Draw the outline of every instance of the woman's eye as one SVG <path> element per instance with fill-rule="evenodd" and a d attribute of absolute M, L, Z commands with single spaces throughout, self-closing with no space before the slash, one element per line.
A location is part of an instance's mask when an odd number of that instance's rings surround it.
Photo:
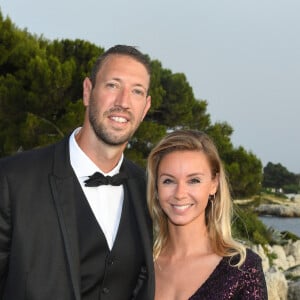
<path fill-rule="evenodd" d="M 196 178 L 192 178 L 189 182 L 192 184 L 196 184 L 201 182 L 200 179 Z"/>
<path fill-rule="evenodd" d="M 173 182 L 171 179 L 165 179 L 161 182 L 164 184 L 169 184 Z"/>

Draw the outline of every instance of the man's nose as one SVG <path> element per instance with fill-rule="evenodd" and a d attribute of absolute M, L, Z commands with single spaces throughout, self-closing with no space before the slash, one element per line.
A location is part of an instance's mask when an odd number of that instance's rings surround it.
<path fill-rule="evenodd" d="M 130 100 L 131 94 L 129 89 L 125 87 L 124 87 L 120 89 L 115 100 L 115 105 L 118 106 L 125 108 L 129 108 L 130 106 Z"/>

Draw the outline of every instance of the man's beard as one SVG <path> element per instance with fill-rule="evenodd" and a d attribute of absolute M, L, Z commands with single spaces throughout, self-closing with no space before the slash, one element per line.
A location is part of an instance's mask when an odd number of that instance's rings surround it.
<path fill-rule="evenodd" d="M 89 121 L 98 139 L 108 145 L 115 146 L 124 145 L 122 144 L 127 143 L 132 136 L 134 132 L 129 132 L 125 134 L 122 135 L 114 134 L 115 133 L 104 126 L 104 125 L 98 122 L 99 113 L 94 100 L 92 96 L 90 100 L 89 111 Z M 108 114 L 109 114 L 116 111 L 122 111 L 122 109 L 123 108 L 117 107 L 110 110 L 103 115 Z"/>

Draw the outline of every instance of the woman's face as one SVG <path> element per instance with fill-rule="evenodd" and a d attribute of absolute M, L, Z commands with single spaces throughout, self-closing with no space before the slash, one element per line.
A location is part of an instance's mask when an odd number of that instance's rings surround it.
<path fill-rule="evenodd" d="M 215 194 L 218 186 L 217 177 L 213 178 L 208 160 L 205 154 L 201 151 L 174 151 L 164 156 L 161 161 L 158 168 L 158 175 L 157 182 L 159 203 L 168 218 L 169 223 L 176 225 L 186 225 L 195 222 L 205 225 L 205 209 L 207 205 L 209 196 Z"/>

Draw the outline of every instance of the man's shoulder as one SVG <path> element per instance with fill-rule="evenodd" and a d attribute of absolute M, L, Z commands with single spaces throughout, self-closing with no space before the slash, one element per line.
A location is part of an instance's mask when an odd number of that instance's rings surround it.
<path fill-rule="evenodd" d="M 0 167 L 5 168 L 3 167 L 16 168 L 22 168 L 31 167 L 36 165 L 43 161 L 43 163 L 47 163 L 47 161 L 53 155 L 55 147 L 60 144 L 64 140 L 45 146 L 28 150 L 16 153 L 9 156 L 4 157 L 0 159 Z"/>

